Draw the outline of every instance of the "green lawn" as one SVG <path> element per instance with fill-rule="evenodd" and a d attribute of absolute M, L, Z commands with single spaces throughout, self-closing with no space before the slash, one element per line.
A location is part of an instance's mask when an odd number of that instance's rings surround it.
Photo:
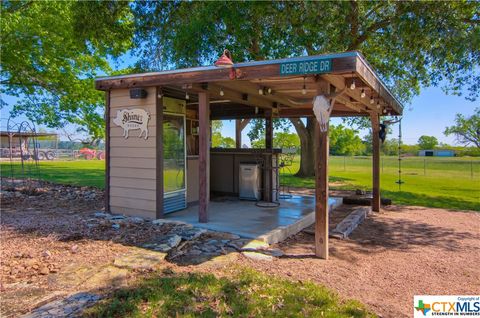
<path fill-rule="evenodd" d="M 28 176 L 32 176 L 32 178 L 36 178 L 62 184 L 68 184 L 80 186 L 92 186 L 100 188 L 104 188 L 105 179 L 105 175 L 104 171 L 105 167 L 105 160 L 77 160 L 73 161 L 40 161 L 38 168 L 31 162 L 25 164 L 23 170 L 20 162 L 15 162 L 13 166 L 13 173 L 15 177 Z M 2 177 L 10 177 L 12 173 L 12 168 L 9 162 L 0 162 L 0 173 Z"/>
<path fill-rule="evenodd" d="M 308 282 L 294 282 L 265 275 L 253 270 L 244 268 L 235 270 L 226 277 L 218 278 L 213 275 L 192 273 L 184 274 L 177 274 L 167 270 L 162 274 L 157 274 L 128 289 L 122 289 L 117 291 L 110 297 L 91 308 L 83 315 L 87 317 L 330 317 L 334 318 L 351 317 L 375 317 L 375 315 L 367 311 L 363 305 L 356 301 L 341 301 L 338 296 L 324 287 Z"/>
<path fill-rule="evenodd" d="M 480 160 L 467 158 L 427 158 L 415 157 L 405 158 L 402 162 L 402 179 L 404 183 L 400 192 L 396 183 L 398 179 L 398 160 L 394 157 L 382 157 L 381 166 L 381 181 L 382 195 L 391 199 L 398 204 L 480 211 Z M 30 170 L 30 174 L 39 178 L 59 183 L 87 186 L 104 187 L 104 161 L 92 160 L 78 160 L 76 161 L 50 161 L 40 162 L 38 170 L 31 164 L 26 165 L 25 171 Z M 331 157 L 329 164 L 330 181 L 332 182 L 331 189 L 370 189 L 372 180 L 371 163 L 371 157 Z M 297 158 L 289 169 L 281 169 L 281 183 L 292 186 L 314 188 L 314 178 L 300 178 L 293 176 L 298 170 L 299 159 Z M 2 176 L 10 176 L 11 172 L 10 162 L 1 162 L 0 167 Z M 14 173 L 16 177 L 21 176 L 21 165 L 17 162 L 14 166 Z"/>
<path fill-rule="evenodd" d="M 390 198 L 397 204 L 411 205 L 480 211 L 480 160 L 467 158 L 431 158 L 411 157 L 402 159 L 402 179 L 403 183 L 400 191 L 397 183 L 398 177 L 398 159 L 394 157 L 382 157 L 381 166 L 381 182 L 382 196 Z M 361 188 L 367 190 L 371 189 L 372 180 L 371 157 L 336 157 L 332 156 L 329 161 L 329 170 L 331 189 L 352 189 Z M 298 178 L 293 175 L 298 171 L 299 159 L 298 157 L 292 166 L 281 171 L 281 182 L 293 186 L 314 188 L 314 178 Z"/>

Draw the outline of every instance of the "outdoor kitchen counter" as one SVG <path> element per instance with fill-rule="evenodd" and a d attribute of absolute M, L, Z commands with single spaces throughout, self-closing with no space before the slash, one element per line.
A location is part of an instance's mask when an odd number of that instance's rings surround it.
<path fill-rule="evenodd" d="M 262 171 L 262 186 L 264 198 L 267 192 L 272 190 L 273 187 L 267 179 L 269 170 L 274 176 L 278 173 L 278 169 L 268 169 L 265 163 L 273 159 L 274 162 L 278 162 L 278 156 L 281 152 L 281 149 L 274 149 L 270 150 L 264 149 L 226 149 L 212 148 L 210 151 L 210 191 L 213 193 L 238 196 L 239 192 L 239 167 L 240 163 L 257 163 L 261 165 Z"/>

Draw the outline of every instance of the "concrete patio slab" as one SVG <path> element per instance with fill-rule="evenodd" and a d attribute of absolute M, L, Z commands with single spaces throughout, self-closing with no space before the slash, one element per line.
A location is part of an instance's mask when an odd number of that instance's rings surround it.
<path fill-rule="evenodd" d="M 290 198 L 280 200 L 280 206 L 272 208 L 264 208 L 256 206 L 254 201 L 245 201 L 229 197 L 216 198 L 211 201 L 209 207 L 209 219 L 208 223 L 198 223 L 198 206 L 194 205 L 184 210 L 166 215 L 166 219 L 185 222 L 197 227 L 203 228 L 215 231 L 229 232 L 245 238 L 258 239 L 270 244 L 279 242 L 309 226 L 314 223 L 315 219 L 314 210 L 314 197 L 310 196 L 293 196 Z M 329 198 L 330 211 L 342 204 L 342 198 L 333 197 Z"/>

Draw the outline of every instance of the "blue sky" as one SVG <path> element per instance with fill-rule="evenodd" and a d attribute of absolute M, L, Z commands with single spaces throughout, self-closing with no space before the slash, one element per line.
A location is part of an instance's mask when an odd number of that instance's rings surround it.
<path fill-rule="evenodd" d="M 480 107 L 480 101 L 472 102 L 467 100 L 462 96 L 454 96 L 445 94 L 440 87 L 428 87 L 422 89 L 420 95 L 415 97 L 409 105 L 405 105 L 404 114 L 402 124 L 403 138 L 404 144 L 415 144 L 420 136 L 425 135 L 435 136 L 441 142 L 456 145 L 455 140 L 453 136 L 445 136 L 443 132 L 447 126 L 452 125 L 456 113 L 460 113 L 467 116 L 471 115 L 476 107 Z M 3 96 L 2 97 L 7 103 L 7 107 L 1 110 L 1 129 L 5 130 L 9 112 L 16 99 Z M 133 63 L 135 58 L 129 55 L 125 55 L 125 57 L 116 62 L 112 62 L 113 67 L 119 69 L 123 68 Z M 224 136 L 235 137 L 234 121 L 224 121 L 222 133 Z M 248 126 L 243 132 L 243 143 L 249 144 L 249 140 L 246 134 L 248 131 Z M 398 133 L 397 125 L 393 125 L 394 132 L 392 137 L 396 137 Z M 335 124 L 341 123 L 341 119 L 332 119 L 330 123 Z M 361 131 L 359 135 L 363 136 L 367 131 Z"/>

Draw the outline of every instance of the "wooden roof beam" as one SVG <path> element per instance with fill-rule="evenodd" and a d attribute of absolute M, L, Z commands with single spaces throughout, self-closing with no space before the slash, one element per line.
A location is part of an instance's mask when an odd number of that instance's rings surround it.
<path fill-rule="evenodd" d="M 246 81 L 230 81 L 228 82 L 222 82 L 221 85 L 222 86 L 241 93 L 245 93 L 252 96 L 252 98 L 256 96 L 261 98 L 266 99 L 272 102 L 276 102 L 279 105 L 283 105 L 293 107 L 297 106 L 292 103 L 284 96 L 280 94 L 273 92 L 273 94 L 260 95 L 258 92 L 259 88 L 261 88 L 261 85 L 257 85 Z"/>
<path fill-rule="evenodd" d="M 244 105 L 249 106 L 270 109 L 274 107 L 274 102 L 262 97 L 249 94 L 242 93 L 223 86 L 219 83 L 214 84 L 210 83 L 206 84 L 192 84 L 189 89 L 196 92 L 205 91 L 209 91 L 211 99 L 228 100 L 235 103 Z M 223 95 L 221 95 L 220 91 L 223 91 Z"/>
<path fill-rule="evenodd" d="M 344 94 L 352 98 L 357 102 L 358 102 L 367 109 L 375 112 L 380 113 L 380 110 L 377 109 L 375 104 L 373 105 L 369 104 L 369 95 L 361 99 L 361 93 L 360 89 L 356 89 L 352 90 L 346 85 L 346 81 L 344 77 L 340 75 L 327 74 L 323 74 L 318 78 L 325 80 L 329 82 L 339 90 L 346 88 Z"/>

